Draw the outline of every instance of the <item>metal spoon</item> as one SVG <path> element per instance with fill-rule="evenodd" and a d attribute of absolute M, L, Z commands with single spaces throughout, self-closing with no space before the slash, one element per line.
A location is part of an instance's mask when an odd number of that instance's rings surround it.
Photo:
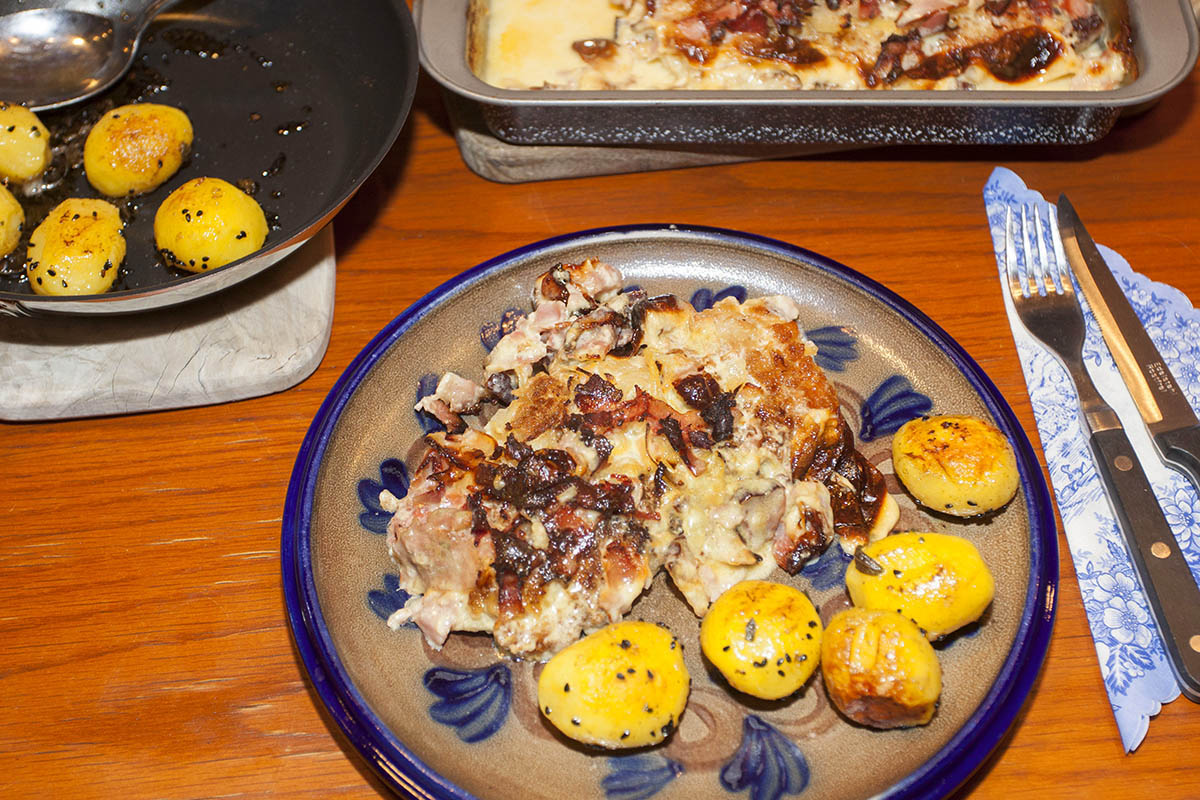
<path fill-rule="evenodd" d="M 35 111 L 58 108 L 90 97 L 115 84 L 129 68 L 144 30 L 155 16 L 179 0 L 144 0 L 95 4 L 106 14 L 89 13 L 65 6 L 79 5 L 63 0 L 57 6 L 25 10 L 0 16 L 0 100 L 20 103 Z"/>

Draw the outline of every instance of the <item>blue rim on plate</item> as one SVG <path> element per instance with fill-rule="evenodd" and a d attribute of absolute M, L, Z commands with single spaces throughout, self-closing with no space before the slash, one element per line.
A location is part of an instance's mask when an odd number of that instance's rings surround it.
<path fill-rule="evenodd" d="M 493 271 L 546 250 L 600 236 L 654 234 L 668 231 L 699 241 L 739 245 L 805 263 L 830 274 L 898 314 L 942 351 L 967 380 L 1015 448 L 1029 520 L 1030 564 L 1020 624 L 1004 664 L 980 706 L 935 755 L 880 795 L 891 800 L 914 800 L 946 796 L 964 783 L 1002 742 L 1035 683 L 1049 645 L 1055 610 L 1058 567 L 1057 536 L 1049 493 L 1032 446 L 1002 395 L 974 360 L 931 319 L 889 289 L 847 267 L 803 248 L 756 235 L 702 226 L 647 224 L 589 230 L 547 239 L 493 258 L 447 281 L 417 301 L 379 332 L 341 375 L 322 404 L 301 445 L 289 484 L 282 523 L 281 564 L 286 611 L 297 647 L 316 692 L 341 730 L 373 769 L 391 788 L 420 797 L 473 800 L 474 796 L 431 769 L 388 729 L 359 693 L 338 656 L 323 619 L 313 573 L 310 523 L 318 474 L 333 431 L 353 393 L 392 345 L 438 302 Z"/>

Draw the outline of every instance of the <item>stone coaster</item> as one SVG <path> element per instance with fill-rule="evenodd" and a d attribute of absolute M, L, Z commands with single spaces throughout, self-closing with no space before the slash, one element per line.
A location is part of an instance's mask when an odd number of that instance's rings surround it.
<path fill-rule="evenodd" d="M 313 373 L 326 351 L 332 325 L 335 279 L 333 228 L 328 226 L 280 263 L 228 289 L 179 306 L 127 315 L 0 317 L 0 420 L 21 421 L 90 417 L 215 404 L 264 395 L 292 387 Z"/>

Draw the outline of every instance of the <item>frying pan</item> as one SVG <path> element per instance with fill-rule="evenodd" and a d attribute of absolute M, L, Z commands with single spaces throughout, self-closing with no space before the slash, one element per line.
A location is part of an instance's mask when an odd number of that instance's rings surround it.
<path fill-rule="evenodd" d="M 211 294 L 254 276 L 290 253 L 327 223 L 382 160 L 402 127 L 414 96 L 417 74 L 417 43 L 406 0 L 357 0 L 345 3 L 322 0 L 210 0 L 182 4 L 155 21 L 142 41 L 133 72 L 111 91 L 80 106 L 39 115 L 51 130 L 56 159 L 43 184 L 57 182 L 53 189 L 28 197 L 14 190 L 26 211 L 26 237 L 54 203 L 66 196 L 98 197 L 81 170 L 67 167 L 78 159 L 89 124 L 111 107 L 135 99 L 180 106 L 191 117 L 196 135 L 190 158 L 174 177 L 151 194 L 117 203 L 126 218 L 126 261 L 112 292 L 82 297 L 44 297 L 33 294 L 23 276 L 24 241 L 0 269 L 0 314 L 118 314 L 165 307 Z M 161 200 L 185 181 L 200 176 L 220 177 L 250 190 L 267 215 L 271 230 L 261 251 L 213 272 L 193 274 L 163 265 L 154 248 L 153 216 Z M 0 4 L 0 13 L 13 10 L 7 2 Z"/>

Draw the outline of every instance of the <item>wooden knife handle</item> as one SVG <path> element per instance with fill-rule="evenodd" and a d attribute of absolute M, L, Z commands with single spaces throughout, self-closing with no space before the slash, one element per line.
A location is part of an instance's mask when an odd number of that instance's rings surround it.
<path fill-rule="evenodd" d="M 1200 591 L 1124 431 L 1119 428 L 1092 432 L 1091 446 L 1113 508 L 1165 647 L 1169 661 L 1184 695 L 1194 702 L 1200 702 Z"/>
<path fill-rule="evenodd" d="M 1153 437 L 1162 459 L 1186 475 L 1200 494 L 1200 424 L 1186 428 L 1157 434 Z"/>

